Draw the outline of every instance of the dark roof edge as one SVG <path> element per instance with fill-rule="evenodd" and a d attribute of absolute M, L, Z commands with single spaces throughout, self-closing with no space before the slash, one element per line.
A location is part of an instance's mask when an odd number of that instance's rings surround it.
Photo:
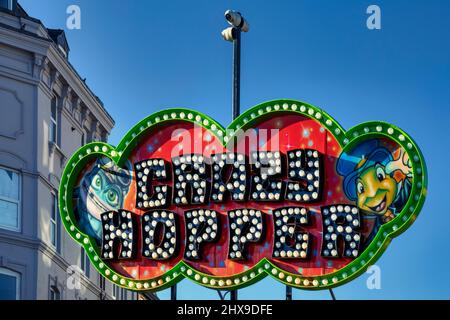
<path fill-rule="evenodd" d="M 63 58 L 63 59 L 78 78 L 80 82 L 98 103 L 101 109 L 106 115 L 114 126 L 115 124 L 115 120 L 111 115 L 106 109 L 102 101 L 83 80 L 83 79 L 74 67 L 69 60 L 62 56 L 62 53 L 55 47 L 55 49 Z M 56 45 L 54 41 L 50 38 L 45 38 L 28 31 L 19 29 L 6 24 L 0 23 L 0 27 L 26 35 L 37 39 L 52 43 Z"/>
<path fill-rule="evenodd" d="M 39 24 L 46 30 L 49 37 L 48 39 L 28 31 L 19 29 L 0 23 L 0 26 L 10 30 L 13 30 L 29 36 L 30 36 L 56 44 L 56 43 L 49 34 L 49 30 L 60 30 L 64 33 L 64 29 L 54 29 L 48 28 L 43 24 L 41 20 L 31 17 L 20 4 L 16 1 L 16 6 L 12 13 L 16 16 L 20 18 L 24 18 Z M 102 110 L 111 121 L 114 127 L 115 121 L 111 115 L 106 109 L 103 102 L 91 89 L 86 83 L 74 67 L 66 57 L 63 58 L 67 63 L 70 68 L 75 74 L 79 79 L 82 84 L 86 89 L 98 103 Z M 11 14 L 11 11 L 6 9 L 0 8 L 0 11 L 5 12 Z M 67 45 L 70 51 L 70 47 L 66 38 Z M 57 52 L 61 55 L 61 53 L 57 48 Z"/>

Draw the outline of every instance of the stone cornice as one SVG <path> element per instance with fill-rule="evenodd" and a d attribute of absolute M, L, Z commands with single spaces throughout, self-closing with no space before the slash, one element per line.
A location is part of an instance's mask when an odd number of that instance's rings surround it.
<path fill-rule="evenodd" d="M 67 102 L 69 98 L 72 91 L 71 87 L 66 84 L 63 84 L 61 94 L 59 103 L 58 107 L 60 110 L 63 109 Z"/>
<path fill-rule="evenodd" d="M 40 37 L 36 35 L 26 33 L 19 30 L 6 25 L 0 23 L 0 41 L 5 44 L 9 46 L 21 49 L 28 52 L 35 53 L 45 56 L 47 55 L 48 49 L 51 44 L 51 40 Z"/>
<path fill-rule="evenodd" d="M 50 90 L 53 91 L 56 83 L 60 75 L 58 70 L 54 68 L 50 69 Z"/>
<path fill-rule="evenodd" d="M 33 69 L 32 74 L 32 75 L 34 79 L 39 80 L 42 78 L 42 74 L 45 68 L 47 57 L 37 53 L 34 53 Z"/>

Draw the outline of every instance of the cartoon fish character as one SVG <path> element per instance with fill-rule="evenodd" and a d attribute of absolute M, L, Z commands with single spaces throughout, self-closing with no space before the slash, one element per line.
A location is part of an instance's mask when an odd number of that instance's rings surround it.
<path fill-rule="evenodd" d="M 364 216 L 374 218 L 375 222 L 374 227 L 367 239 L 365 243 L 369 243 L 377 233 L 381 225 L 392 220 L 402 209 L 407 201 L 411 191 L 412 185 L 412 173 L 410 161 L 403 149 L 399 150 L 399 155 L 397 159 L 394 159 L 393 153 L 386 148 L 380 145 L 378 140 L 373 139 L 364 142 L 347 153 L 342 153 L 339 158 L 336 167 L 338 174 L 344 177 L 343 184 L 344 191 L 349 200 L 354 201 Z"/>
<path fill-rule="evenodd" d="M 91 236 L 100 242 L 102 237 L 102 231 L 101 214 L 108 211 L 117 210 L 123 208 L 123 203 L 125 198 L 128 193 L 132 177 L 130 169 L 123 169 L 118 167 L 109 159 L 105 157 L 97 160 L 89 171 L 82 178 L 78 186 L 74 191 L 75 213 L 78 219 L 78 224 L 85 233 Z M 130 168 L 129 162 L 125 167 Z"/>

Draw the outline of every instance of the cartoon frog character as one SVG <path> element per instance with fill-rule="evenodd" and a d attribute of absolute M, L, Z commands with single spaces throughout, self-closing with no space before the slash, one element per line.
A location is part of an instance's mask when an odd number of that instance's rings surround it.
<path fill-rule="evenodd" d="M 128 193 L 131 182 L 131 170 L 117 167 L 110 159 L 104 157 L 97 160 L 89 171 L 85 173 L 78 186 L 74 191 L 75 211 L 79 225 L 84 232 L 100 242 L 102 237 L 102 231 L 101 214 L 105 212 L 122 208 L 125 197 Z M 125 166 L 129 167 L 129 163 Z"/>
<path fill-rule="evenodd" d="M 342 153 L 337 162 L 337 172 L 344 177 L 343 184 L 343 189 L 348 199 L 355 202 L 362 214 L 375 219 L 374 227 L 367 239 L 365 243 L 369 243 L 377 233 L 381 225 L 392 220 L 402 209 L 407 201 L 411 191 L 412 183 L 412 172 L 409 158 L 403 149 L 397 150 L 398 158 L 394 159 L 393 153 L 386 148 L 380 145 L 379 140 L 371 139 L 357 146 L 347 153 Z"/>

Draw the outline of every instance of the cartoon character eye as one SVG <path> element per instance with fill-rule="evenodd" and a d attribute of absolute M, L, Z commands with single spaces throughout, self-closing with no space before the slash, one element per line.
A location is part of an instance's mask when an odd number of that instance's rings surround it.
<path fill-rule="evenodd" d="M 109 189 L 106 194 L 106 198 L 110 205 L 117 205 L 118 203 L 118 195 L 116 191 L 112 189 Z"/>
<path fill-rule="evenodd" d="M 385 179 L 386 175 L 386 174 L 383 168 L 379 166 L 379 167 L 376 168 L 376 174 L 379 181 L 381 181 Z"/>
<path fill-rule="evenodd" d="M 119 183 L 125 188 L 129 186 L 131 182 L 131 176 L 130 171 L 123 169 L 120 168 L 116 171 L 118 171 L 117 178 Z"/>
<path fill-rule="evenodd" d="M 102 185 L 102 180 L 100 176 L 99 175 L 95 175 L 93 180 L 92 185 L 95 189 L 101 189 Z"/>
<path fill-rule="evenodd" d="M 364 187 L 362 183 L 362 182 L 359 181 L 357 184 L 357 190 L 358 194 L 360 194 L 364 193 L 365 189 L 364 191 Z"/>

